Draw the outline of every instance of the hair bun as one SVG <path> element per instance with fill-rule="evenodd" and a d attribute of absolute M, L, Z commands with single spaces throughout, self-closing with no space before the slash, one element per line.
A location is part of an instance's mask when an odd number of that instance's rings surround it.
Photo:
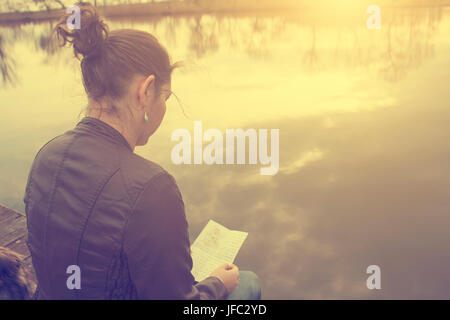
<path fill-rule="evenodd" d="M 57 25 L 55 29 L 57 34 L 57 38 L 61 41 L 61 45 L 63 46 L 70 42 L 73 45 L 74 53 L 77 58 L 81 55 L 85 58 L 95 57 L 101 54 L 108 34 L 108 28 L 101 18 L 96 8 L 90 4 L 80 3 L 76 5 L 80 8 L 80 29 L 74 29 L 72 30 L 67 27 L 67 20 L 73 15 L 66 13 Z"/>

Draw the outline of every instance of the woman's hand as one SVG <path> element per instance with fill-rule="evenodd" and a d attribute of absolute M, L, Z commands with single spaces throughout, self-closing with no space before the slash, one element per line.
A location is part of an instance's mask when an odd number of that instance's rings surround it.
<path fill-rule="evenodd" d="M 236 265 L 232 264 L 223 264 L 213 271 L 210 276 L 214 276 L 220 279 L 224 284 L 226 288 L 228 293 L 231 293 L 236 287 L 239 283 L 239 269 Z"/>

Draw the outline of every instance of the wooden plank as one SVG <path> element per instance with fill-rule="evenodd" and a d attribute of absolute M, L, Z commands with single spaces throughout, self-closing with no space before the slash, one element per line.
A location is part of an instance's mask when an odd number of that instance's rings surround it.
<path fill-rule="evenodd" d="M 32 292 L 36 289 L 36 276 L 32 264 L 32 259 L 26 243 L 26 217 L 24 214 L 0 204 L 0 245 L 9 249 L 23 256 L 23 266 L 27 270 Z"/>
<path fill-rule="evenodd" d="M 0 223 L 1 223 L 5 220 L 11 217 L 16 217 L 25 216 L 25 215 L 19 212 L 4 206 L 0 204 Z"/>
<path fill-rule="evenodd" d="M 26 232 L 26 217 L 22 216 L 13 215 L 3 220 L 0 224 L 0 245 L 5 247 L 16 240 L 24 236 Z"/>
<path fill-rule="evenodd" d="M 0 204 L 0 246 L 6 247 L 24 256 L 24 257 L 28 257 L 30 254 L 26 245 L 26 219 L 25 215 L 21 213 Z"/>
<path fill-rule="evenodd" d="M 23 216 L 25 216 L 25 214 L 21 212 L 15 210 L 5 206 L 0 203 L 0 216 L 4 214 L 17 214 Z"/>
<path fill-rule="evenodd" d="M 2 224 L 7 220 L 15 219 L 16 218 L 20 217 L 20 215 L 19 215 L 14 212 L 2 211 L 4 212 L 0 212 L 0 224 Z"/>
<path fill-rule="evenodd" d="M 26 257 L 30 256 L 26 243 L 26 219 L 25 215 L 21 213 L 0 204 L 0 245 L 18 253 Z"/>
<path fill-rule="evenodd" d="M 27 237 L 23 236 L 22 237 L 15 240 L 7 245 L 6 248 L 7 248 L 21 255 L 25 258 L 26 258 L 30 257 L 30 253 L 27 246 L 26 242 L 26 238 Z"/>

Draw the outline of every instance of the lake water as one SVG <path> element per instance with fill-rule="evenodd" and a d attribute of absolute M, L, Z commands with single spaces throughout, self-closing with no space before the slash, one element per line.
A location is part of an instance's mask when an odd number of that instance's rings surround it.
<path fill-rule="evenodd" d="M 240 268 L 253 270 L 260 276 L 264 299 L 368 298 L 450 298 L 450 144 L 450 7 L 432 7 L 383 9 L 381 30 L 368 30 L 364 10 L 357 14 L 338 11 L 333 15 L 323 15 L 318 11 L 285 15 L 195 16 L 115 20 L 110 22 L 110 28 L 135 28 L 152 32 L 166 46 L 173 60 L 187 60 L 187 67 L 174 72 L 172 88 L 179 99 L 170 98 L 164 123 L 145 147 L 137 147 L 137 153 L 160 164 L 174 175 L 183 194 L 192 242 L 210 218 L 230 228 L 247 231 L 249 235 L 235 262 Z M 29 168 L 37 151 L 49 139 L 75 126 L 86 103 L 79 67 L 70 50 L 47 47 L 52 22 L 0 28 L 1 46 L 4 56 L 0 66 L 5 77 L 0 90 L 1 125 L 0 174 L 0 203 L 24 212 L 23 195 Z M 280 170 L 275 176 L 259 175 L 260 165 L 174 165 L 171 160 L 171 133 L 180 127 L 193 132 L 193 120 L 201 120 L 204 128 L 280 129 Z M 381 269 L 381 290 L 368 290 L 366 267 L 377 264 Z"/>

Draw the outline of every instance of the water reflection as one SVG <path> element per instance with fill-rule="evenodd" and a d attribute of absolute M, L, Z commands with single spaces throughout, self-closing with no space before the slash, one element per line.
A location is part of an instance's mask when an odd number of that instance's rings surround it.
<path fill-rule="evenodd" d="M 389 9 L 383 12 L 383 25 L 381 31 L 368 31 L 363 19 L 320 19 L 314 14 L 268 15 L 164 17 L 149 19 L 113 20 L 111 28 L 134 27 L 152 32 L 165 44 L 175 60 L 184 59 L 195 61 L 195 66 L 175 72 L 172 88 L 188 108 L 189 119 L 183 116 L 175 101 L 169 101 L 165 121 L 148 145 L 137 149 L 138 153 L 163 165 L 176 177 L 184 197 L 192 240 L 211 217 L 229 227 L 249 231 L 249 236 L 236 262 L 243 269 L 254 269 L 262 279 L 264 298 L 448 298 L 449 240 L 450 221 L 448 217 L 450 169 L 450 154 L 445 142 L 450 133 L 446 120 L 450 117 L 448 84 L 450 65 L 450 11 L 442 7 Z M 59 50 L 51 36 L 52 23 L 1 28 L 2 65 L 7 62 L 9 75 L 13 70 L 21 81 L 14 87 L 1 87 L 0 104 L 2 108 L 0 163 L 0 201 L 23 212 L 22 198 L 29 167 L 37 150 L 48 140 L 73 126 L 85 100 L 77 63 L 70 50 Z M 170 133 L 180 127 L 192 130 L 192 120 L 202 120 L 205 128 L 280 128 L 280 172 L 274 177 L 259 176 L 259 166 L 174 166 L 170 159 Z M 372 263 L 380 265 L 382 272 L 382 291 L 367 291 L 365 268 Z"/>
<path fill-rule="evenodd" d="M 396 81 L 401 79 L 411 70 L 418 67 L 427 59 L 433 56 L 434 38 L 438 33 L 444 7 L 438 6 L 426 8 L 390 8 L 383 11 L 383 27 L 380 32 L 368 30 L 361 21 L 361 17 L 354 17 L 342 25 L 342 21 L 324 20 L 315 20 L 315 15 L 303 17 L 297 14 L 281 16 L 246 16 L 239 18 L 228 16 L 212 16 L 141 18 L 132 21 L 120 20 L 112 26 L 123 27 L 137 24 L 150 31 L 163 30 L 160 37 L 163 42 L 178 47 L 186 42 L 187 56 L 197 59 L 212 55 L 222 47 L 244 53 L 253 58 L 270 59 L 271 55 L 277 54 L 277 49 L 290 45 L 290 53 L 293 65 L 299 65 L 303 69 L 317 71 L 338 68 L 362 68 L 367 70 L 375 68 L 377 73 L 385 80 Z M 35 50 L 44 52 L 50 57 L 55 55 L 59 49 L 52 33 L 53 21 L 46 24 L 17 26 L 13 29 L 2 27 L 2 38 L 7 38 L 12 44 L 25 38 L 36 43 Z M 13 71 L 13 62 L 8 60 L 6 51 L 14 49 L 2 48 L 2 74 L 7 80 Z"/>
<path fill-rule="evenodd" d="M 450 95 L 446 87 L 450 75 L 448 71 L 439 76 L 434 75 L 437 86 L 430 89 L 425 79 L 416 79 L 418 88 L 428 86 L 427 91 L 410 92 L 401 98 L 396 107 L 356 113 L 334 113 L 281 120 L 277 122 L 249 123 L 248 127 L 260 128 L 281 127 L 280 151 L 282 167 L 279 174 L 271 178 L 257 176 L 257 168 L 204 166 L 184 168 L 169 166 L 170 172 L 175 172 L 184 196 L 193 239 L 210 217 L 233 228 L 248 230 L 250 235 L 237 260 L 241 268 L 254 268 L 262 278 L 266 298 L 309 298 L 382 299 L 450 297 L 447 271 L 450 267 L 448 230 L 450 230 L 449 205 L 450 153 L 447 146 L 435 142 L 448 140 L 450 129 L 446 123 L 450 113 L 448 106 Z M 380 265 L 382 272 L 382 291 L 367 290 L 365 268 L 372 264 Z M 163 138 L 160 145 L 152 145 L 155 150 L 163 150 Z M 145 156 L 156 158 L 154 152 L 148 151 Z M 450 71 L 450 60 L 443 67 Z M 429 71 L 422 76 L 431 76 Z"/>
<path fill-rule="evenodd" d="M 12 57 L 7 53 L 7 49 L 5 48 L 5 44 L 4 39 L 2 35 L 0 35 L 0 68 L 2 76 L 2 85 L 5 85 L 14 83 L 15 76 L 14 69 L 14 61 Z"/>
<path fill-rule="evenodd" d="M 45 52 L 48 57 L 50 57 L 56 54 L 61 49 L 53 31 L 54 29 L 55 24 L 51 22 L 49 22 L 47 30 L 43 32 L 45 33 L 39 35 L 35 40 L 35 46 L 36 50 L 41 50 Z M 48 60 L 50 59 L 46 59 L 47 63 L 51 63 L 52 62 Z"/>

